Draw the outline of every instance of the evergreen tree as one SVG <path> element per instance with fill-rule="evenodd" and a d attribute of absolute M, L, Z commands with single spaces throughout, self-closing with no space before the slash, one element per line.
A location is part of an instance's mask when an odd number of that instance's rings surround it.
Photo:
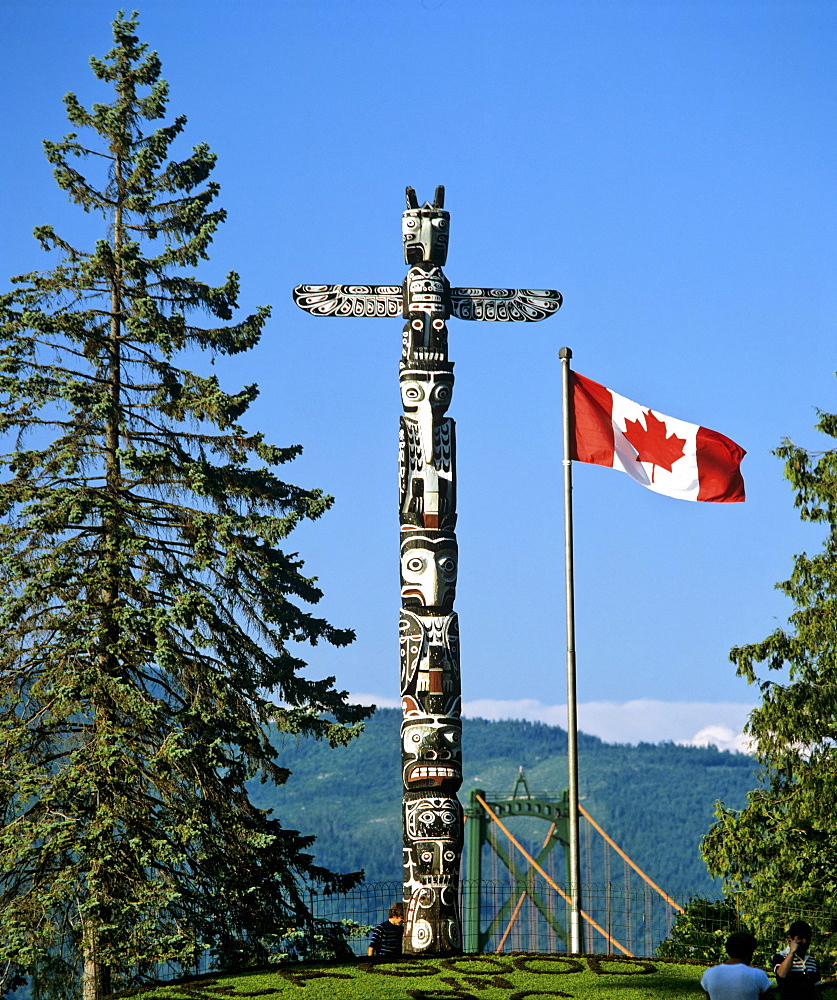
<path fill-rule="evenodd" d="M 257 394 L 255 385 L 227 394 L 215 375 L 200 375 L 174 365 L 178 351 L 236 354 L 256 345 L 269 309 L 234 322 L 240 280 L 234 272 L 216 288 L 188 273 L 200 264 L 225 213 L 213 205 L 219 187 L 209 179 L 216 157 L 202 144 L 179 162 L 168 157 L 186 119 L 163 124 L 168 94 L 157 55 L 138 40 L 136 16 L 120 14 L 112 26 L 115 45 L 103 60 L 91 59 L 94 75 L 112 87 L 113 100 L 85 109 L 72 93 L 65 97 L 68 119 L 79 132 L 44 146 L 58 183 L 84 211 L 103 217 L 103 235 L 90 252 L 74 247 L 45 225 L 34 231 L 44 249 L 59 256 L 52 269 L 20 276 L 0 299 L 0 430 L 7 440 L 0 494 L 0 976 L 35 968 L 54 996 L 95 998 L 133 982 L 156 961 L 191 962 L 208 946 L 220 965 L 261 960 L 281 947 L 284 930 L 306 924 L 305 885 L 336 892 L 359 880 L 317 867 L 305 851 L 313 842 L 250 804 L 244 784 L 255 776 L 281 785 L 287 777 L 269 740 L 271 729 L 344 743 L 358 732 L 369 710 L 350 705 L 331 679 L 306 681 L 291 643 L 349 643 L 354 636 L 307 611 L 322 595 L 297 556 L 277 547 L 300 520 L 318 518 L 332 503 L 323 493 L 282 483 L 273 469 L 298 455 L 299 447 L 275 447 L 237 423 Z M 214 325 L 202 329 L 191 318 L 202 311 Z"/>
<path fill-rule="evenodd" d="M 795 603 L 788 629 L 779 628 L 761 642 L 734 648 L 729 655 L 740 675 L 760 684 L 763 703 L 751 713 L 747 727 L 761 771 L 761 786 L 749 794 L 746 808 L 732 811 L 719 802 L 716 822 L 702 843 L 702 852 L 711 874 L 723 876 L 726 893 L 734 895 L 742 912 L 759 925 L 777 925 L 801 915 L 815 926 L 830 911 L 837 891 L 837 716 L 837 448 L 813 453 L 786 440 L 775 453 L 785 461 L 785 474 L 793 486 L 801 518 L 827 529 L 823 547 L 816 555 L 798 554 L 790 579 L 776 585 Z M 820 412 L 817 430 L 837 439 L 837 415 Z M 783 682 L 757 678 L 757 663 L 787 674 Z"/>

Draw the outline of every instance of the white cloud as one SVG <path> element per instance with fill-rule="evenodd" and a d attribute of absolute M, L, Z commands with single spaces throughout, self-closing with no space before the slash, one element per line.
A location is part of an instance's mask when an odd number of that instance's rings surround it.
<path fill-rule="evenodd" d="M 753 705 L 745 703 L 717 702 L 670 702 L 648 699 L 639 699 L 626 702 L 601 701 L 583 702 L 578 705 L 578 724 L 581 731 L 610 742 L 635 744 L 642 742 L 656 743 L 666 741 L 695 746 L 713 744 L 720 749 L 744 750 L 746 745 L 742 730 Z M 528 699 L 519 701 L 498 701 L 484 700 L 465 702 L 462 715 L 489 718 L 522 718 L 567 727 L 566 705 L 547 705 Z"/>
<path fill-rule="evenodd" d="M 600 701 L 583 702 L 578 705 L 578 723 L 581 731 L 612 743 L 656 743 L 669 741 L 684 745 L 699 746 L 714 745 L 720 749 L 747 752 L 750 745 L 742 730 L 753 705 L 749 703 L 723 702 L 670 702 L 648 699 L 638 699 L 626 702 Z M 567 704 L 548 705 L 533 699 L 508 700 L 478 699 L 463 702 L 463 716 L 491 719 L 523 719 L 567 728 Z M 375 704 L 381 707 L 399 707 L 399 700 L 364 693 L 352 695 L 352 700 L 364 704 Z"/>
<path fill-rule="evenodd" d="M 735 732 L 727 726 L 714 724 L 705 727 L 693 736 L 691 740 L 685 741 L 677 741 L 688 745 L 701 746 L 714 745 L 722 750 L 731 750 L 746 753 L 752 752 L 752 740 L 742 732 Z"/>

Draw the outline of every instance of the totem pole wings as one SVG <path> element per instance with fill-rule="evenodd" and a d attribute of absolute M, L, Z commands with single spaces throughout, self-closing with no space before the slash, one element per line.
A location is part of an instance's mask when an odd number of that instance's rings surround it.
<path fill-rule="evenodd" d="M 444 188 L 439 186 L 432 204 L 419 205 L 413 189 L 407 187 L 407 210 L 403 216 L 404 257 L 409 269 L 402 285 L 300 285 L 293 292 L 297 305 L 316 316 L 405 318 L 399 380 L 403 410 L 399 432 L 399 533 L 401 593 L 400 625 L 402 725 L 401 729 L 404 908 L 403 948 L 406 953 L 455 954 L 463 950 L 458 888 L 463 836 L 462 808 L 456 794 L 461 785 L 461 698 L 458 618 L 454 608 L 458 569 L 455 421 L 446 415 L 454 390 L 453 362 L 449 361 L 447 319 L 528 322 L 542 320 L 559 309 L 562 299 L 556 290 L 451 288 L 442 268 L 446 261 L 450 215 L 444 208 Z"/>
<path fill-rule="evenodd" d="M 447 306 L 446 314 L 462 320 L 528 322 L 542 320 L 558 310 L 562 302 L 561 294 L 554 290 L 490 288 L 465 288 L 451 287 L 442 302 Z M 299 285 L 293 292 L 295 302 L 302 309 L 316 316 L 385 317 L 393 318 L 404 315 L 406 298 L 402 286 L 384 285 Z"/>
<path fill-rule="evenodd" d="M 555 313 L 562 305 L 562 295 L 556 290 L 450 287 L 445 279 L 442 297 L 442 310 L 446 318 L 453 317 L 463 320 L 525 322 L 540 321 Z M 302 309 L 316 316 L 375 317 L 393 318 L 398 316 L 409 317 L 410 296 L 406 280 L 403 285 L 299 285 L 293 291 L 294 302 Z M 423 257 L 410 252 L 414 246 L 420 245 L 423 234 L 411 230 L 420 228 L 423 220 L 405 217 L 404 235 L 405 251 L 411 264 L 421 263 Z M 408 213 L 420 209 L 413 188 L 407 188 Z M 444 203 L 444 187 L 438 186 L 432 209 L 441 210 Z M 430 238 L 438 243 L 444 238 L 445 249 L 447 244 L 447 233 L 430 232 Z M 409 226 L 409 222 L 415 222 L 415 227 Z"/>

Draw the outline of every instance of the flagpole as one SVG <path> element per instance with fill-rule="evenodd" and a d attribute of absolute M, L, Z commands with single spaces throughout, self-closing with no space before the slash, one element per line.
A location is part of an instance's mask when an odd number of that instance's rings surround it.
<path fill-rule="evenodd" d="M 582 952 L 580 921 L 581 900 L 580 891 L 579 812 L 578 779 L 576 671 L 574 605 L 572 494 L 572 416 L 570 398 L 570 361 L 573 352 L 567 347 L 562 347 L 559 352 L 562 368 L 562 382 L 564 522 L 565 588 L 566 616 L 566 661 L 568 717 L 567 732 L 568 766 L 568 832 L 570 919 L 570 952 L 576 954 Z"/>

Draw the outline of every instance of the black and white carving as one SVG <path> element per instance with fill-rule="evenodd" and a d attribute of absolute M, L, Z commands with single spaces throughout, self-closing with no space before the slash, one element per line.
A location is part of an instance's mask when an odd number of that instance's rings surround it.
<path fill-rule="evenodd" d="M 432 947 L 434 952 L 461 949 L 458 912 L 456 903 L 462 842 L 462 807 L 453 795 L 417 795 L 406 792 L 403 813 L 404 837 L 404 874 L 406 910 L 404 930 L 404 946 L 407 951 L 423 952 Z"/>
<path fill-rule="evenodd" d="M 413 278 L 417 303 L 436 306 L 443 319 L 453 316 L 461 320 L 532 322 L 543 320 L 558 310 L 562 303 L 562 295 L 555 290 L 448 287 L 439 267 L 430 272 L 420 270 Z M 294 300 L 299 307 L 316 316 L 395 317 L 409 311 L 410 296 L 404 294 L 404 285 L 299 285 L 293 291 Z"/>
<path fill-rule="evenodd" d="M 393 317 L 402 315 L 403 293 L 402 285 L 299 285 L 293 291 L 294 301 L 299 307 L 316 316 Z"/>
<path fill-rule="evenodd" d="M 460 696 L 459 632 L 458 618 L 455 613 L 447 615 L 428 615 L 402 607 L 400 621 L 401 693 L 405 719 L 415 711 L 419 714 L 455 714 L 451 707 Z M 403 702 L 406 697 L 410 699 L 408 706 Z M 429 702 L 431 695 L 437 699 Z"/>
<path fill-rule="evenodd" d="M 457 717 L 434 715 L 406 717 L 401 726 L 402 750 L 402 760 L 404 787 L 411 790 L 431 789 L 455 793 L 461 785 L 462 776 L 461 759 L 461 720 Z"/>
<path fill-rule="evenodd" d="M 412 265 L 427 262 L 443 266 L 446 262 L 449 238 L 450 216 L 444 209 L 444 186 L 438 186 L 436 192 L 433 204 L 427 203 L 420 208 L 413 188 L 407 188 L 407 209 L 402 218 L 402 227 L 405 263 Z"/>
<path fill-rule="evenodd" d="M 449 613 L 453 609 L 458 571 L 458 549 L 456 537 L 452 531 L 418 529 L 401 532 L 401 589 L 402 605 L 406 608 L 423 608 L 435 614 Z"/>
<path fill-rule="evenodd" d="M 402 220 L 404 259 L 409 268 L 403 285 L 299 285 L 294 291 L 295 303 L 312 315 L 368 318 L 402 316 L 405 321 L 399 373 L 403 408 L 399 437 L 399 500 L 402 608 L 400 617 L 403 797 L 402 801 L 405 920 L 403 942 L 404 952 L 440 955 L 461 952 L 462 940 L 457 902 L 463 826 L 461 807 L 455 795 L 462 781 L 460 656 L 458 620 L 453 608 L 457 578 L 455 423 L 446 415 L 453 391 L 453 367 L 448 358 L 448 319 L 515 322 L 540 321 L 558 310 L 562 296 L 555 290 L 451 287 L 442 269 L 447 259 L 451 215 L 444 209 L 444 188 L 439 186 L 432 201 L 420 205 L 413 188 L 407 188 L 407 208 Z"/>
<path fill-rule="evenodd" d="M 562 296 L 555 290 L 512 289 L 494 288 L 457 288 L 450 288 L 449 303 L 450 315 L 463 320 L 530 322 L 543 320 L 557 311 L 562 303 Z"/>
<path fill-rule="evenodd" d="M 401 394 L 405 413 L 400 422 L 399 454 L 400 514 L 402 524 L 432 528 L 453 528 L 455 524 L 455 428 L 453 420 L 444 417 L 452 396 L 453 384 L 452 364 L 442 370 L 402 368 L 400 375 Z"/>
<path fill-rule="evenodd" d="M 449 314 L 448 282 L 439 266 L 422 264 L 410 268 L 404 286 L 403 313 L 407 321 L 403 330 L 402 368 L 420 365 L 428 369 L 435 367 L 443 368 L 447 365 L 448 335 L 446 320 Z"/>

